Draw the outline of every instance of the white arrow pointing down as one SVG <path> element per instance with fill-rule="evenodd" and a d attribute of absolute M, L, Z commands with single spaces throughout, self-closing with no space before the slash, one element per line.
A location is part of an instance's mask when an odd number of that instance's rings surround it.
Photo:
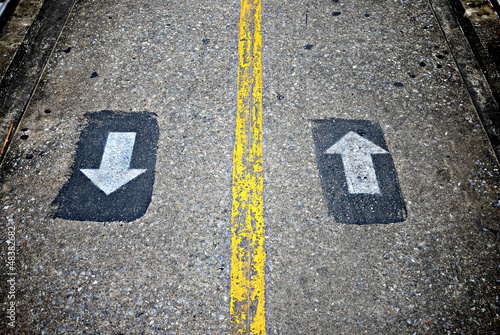
<path fill-rule="evenodd" d="M 388 152 L 370 141 L 351 131 L 343 137 L 326 151 L 325 154 L 340 154 L 343 162 L 349 193 L 358 194 L 381 194 L 377 180 L 373 162 L 371 154 L 388 154 Z"/>
<path fill-rule="evenodd" d="M 148 169 L 130 169 L 130 164 L 134 147 L 136 134 L 135 132 L 109 132 L 99 169 L 81 169 L 82 172 L 100 189 L 107 195 L 112 193 L 138 176 Z"/>

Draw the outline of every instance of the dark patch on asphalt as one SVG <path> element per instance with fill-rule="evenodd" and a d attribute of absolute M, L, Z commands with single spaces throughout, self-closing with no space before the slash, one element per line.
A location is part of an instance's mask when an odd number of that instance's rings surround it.
<path fill-rule="evenodd" d="M 69 220 L 106 222 L 113 221 L 132 221 L 144 215 L 150 203 L 153 189 L 157 146 L 159 134 L 157 122 L 154 113 L 145 112 L 137 113 L 129 113 L 110 111 L 103 111 L 85 114 L 90 123 L 82 132 L 77 147 L 75 160 L 72 167 L 70 179 L 62 188 L 54 202 L 57 207 L 55 217 Z M 132 152 L 128 161 L 129 169 L 138 170 L 146 170 L 108 194 L 96 182 L 91 180 L 82 170 L 103 170 L 102 165 L 106 146 L 109 150 L 109 138 L 115 133 L 135 133 L 135 139 L 132 143 Z M 123 146 L 116 152 L 117 156 L 124 152 Z M 119 160 L 113 159 L 119 164 Z"/>
<path fill-rule="evenodd" d="M 338 222 L 349 224 L 359 224 L 392 223 L 404 221 L 407 215 L 407 211 L 398 180 L 393 160 L 385 142 L 382 129 L 378 124 L 365 120 L 354 120 L 330 119 L 328 120 L 313 120 L 313 136 L 315 141 L 317 162 L 322 186 L 330 215 Z M 334 146 L 339 144 L 352 133 L 360 137 L 372 147 L 378 147 L 379 152 L 386 151 L 382 154 L 370 154 L 368 161 L 372 166 L 375 172 L 377 185 L 379 189 L 379 193 L 357 193 L 350 189 L 344 154 L 337 154 L 325 153 Z M 361 175 L 357 180 L 361 180 L 360 184 L 364 182 Z M 357 147 L 352 152 L 356 152 Z"/>

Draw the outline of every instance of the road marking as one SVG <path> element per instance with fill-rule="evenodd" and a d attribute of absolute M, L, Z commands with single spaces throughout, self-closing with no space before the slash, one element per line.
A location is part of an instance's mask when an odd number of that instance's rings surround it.
<path fill-rule="evenodd" d="M 380 194 L 380 190 L 376 176 L 374 165 L 371 154 L 388 154 L 388 152 L 366 139 L 356 133 L 351 131 L 328 149 L 324 154 L 340 154 L 343 162 L 349 193 L 358 194 Z"/>
<path fill-rule="evenodd" d="M 82 131 L 76 147 L 76 152 L 69 179 L 59 192 L 53 204 L 58 207 L 53 216 L 66 220 L 108 222 L 115 221 L 123 221 L 130 222 L 136 220 L 145 214 L 151 201 L 154 185 L 156 160 L 159 131 L 155 113 L 146 112 L 136 112 L 132 113 L 105 110 L 84 114 L 89 123 Z"/>
<path fill-rule="evenodd" d="M 338 223 L 353 224 L 369 224 L 392 223 L 404 221 L 407 216 L 406 206 L 400 188 L 396 170 L 392 156 L 385 142 L 383 130 L 378 123 L 365 120 L 348 120 L 335 118 L 322 120 L 313 120 L 313 135 L 316 148 L 317 163 L 322 187 L 329 213 Z"/>
<path fill-rule="evenodd" d="M 238 53 L 239 55 L 237 105 L 237 112 L 234 151 L 233 153 L 232 202 L 231 228 L 232 232 L 231 277 L 231 334 L 265 334 L 265 293 L 264 270 L 265 255 L 264 244 L 265 238 L 264 229 L 263 206 L 262 103 L 262 65 L 261 60 L 262 46 L 261 23 L 261 0 L 241 0 Z"/>
<path fill-rule="evenodd" d="M 100 189 L 108 195 L 112 193 L 138 176 L 146 171 L 146 169 L 130 169 L 130 165 L 136 134 L 135 132 L 109 132 L 101 162 L 99 169 L 81 169 L 82 172 Z"/>

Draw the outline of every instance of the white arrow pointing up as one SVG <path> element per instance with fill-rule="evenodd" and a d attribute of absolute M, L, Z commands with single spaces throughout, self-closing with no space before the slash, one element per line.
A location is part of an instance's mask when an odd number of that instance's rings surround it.
<path fill-rule="evenodd" d="M 146 171 L 146 169 L 130 169 L 130 165 L 136 134 L 135 132 L 109 132 L 101 162 L 99 169 L 80 169 L 94 184 L 108 195 L 112 193 L 138 176 Z"/>
<path fill-rule="evenodd" d="M 325 154 L 340 154 L 342 157 L 349 193 L 357 194 L 361 193 L 366 194 L 380 194 L 380 189 L 376 177 L 373 161 L 371 155 L 374 154 L 388 154 L 388 152 L 370 141 L 351 131 L 343 137 L 326 151 Z"/>

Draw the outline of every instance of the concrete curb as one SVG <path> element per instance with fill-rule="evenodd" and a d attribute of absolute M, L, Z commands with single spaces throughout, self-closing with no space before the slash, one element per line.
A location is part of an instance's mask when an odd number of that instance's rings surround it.
<path fill-rule="evenodd" d="M 47 62 L 55 47 L 57 41 L 74 4 L 74 0 L 45 0 L 38 14 L 25 37 L 6 73 L 0 84 L 0 143 L 2 147 L 0 155 L 0 163 L 8 148 L 9 143 L 19 123 L 43 72 Z"/>
<path fill-rule="evenodd" d="M 492 146 L 498 160 L 500 157 L 500 120 L 499 105 L 475 55 L 456 17 L 456 14 L 448 0 L 428 0 L 440 25 L 464 82 L 467 89 Z"/>
<path fill-rule="evenodd" d="M 500 104 L 500 62 L 496 61 L 495 56 L 489 46 L 490 42 L 498 40 L 491 36 L 493 38 L 484 40 L 485 27 L 484 29 L 482 21 L 478 26 L 466 12 L 466 6 L 462 0 L 451 0 L 450 3 L 455 13 L 458 22 L 464 34 L 467 39 L 472 50 L 489 84 L 497 103 Z M 500 31 L 500 30 L 495 31 L 489 30 L 492 28 L 486 28 L 486 30 L 490 35 L 496 35 L 495 33 Z M 483 35 L 483 39 L 479 36 Z"/>

